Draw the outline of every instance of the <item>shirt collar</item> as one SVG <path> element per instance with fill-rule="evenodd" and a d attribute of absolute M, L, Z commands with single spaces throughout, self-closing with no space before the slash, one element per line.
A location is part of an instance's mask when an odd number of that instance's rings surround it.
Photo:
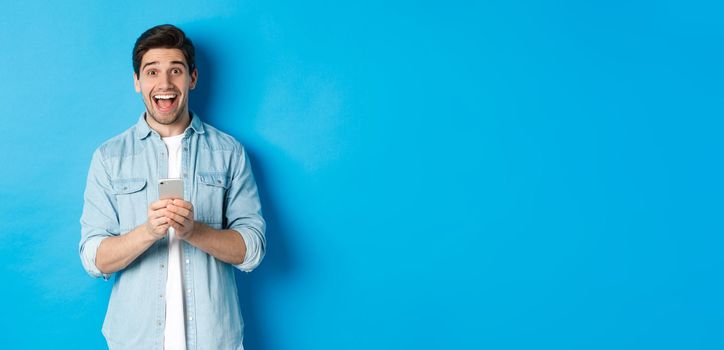
<path fill-rule="evenodd" d="M 153 131 L 148 124 L 145 119 L 145 111 L 140 116 L 138 121 L 136 125 L 136 136 L 140 139 L 144 139 L 149 136 L 152 131 Z M 189 111 L 191 119 L 191 123 L 186 130 L 190 129 L 199 134 L 205 134 L 203 123 L 200 118 L 193 111 Z"/>

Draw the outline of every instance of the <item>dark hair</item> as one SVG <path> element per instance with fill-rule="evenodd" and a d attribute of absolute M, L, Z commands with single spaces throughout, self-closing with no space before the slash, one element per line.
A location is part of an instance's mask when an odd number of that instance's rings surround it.
<path fill-rule="evenodd" d="M 188 65 L 189 74 L 195 69 L 195 50 L 192 42 L 181 29 L 173 25 L 167 24 L 152 27 L 139 36 L 135 43 L 132 56 L 134 73 L 138 76 L 140 72 L 140 67 L 143 55 L 149 50 L 155 48 L 171 48 L 180 49 L 183 53 Z"/>

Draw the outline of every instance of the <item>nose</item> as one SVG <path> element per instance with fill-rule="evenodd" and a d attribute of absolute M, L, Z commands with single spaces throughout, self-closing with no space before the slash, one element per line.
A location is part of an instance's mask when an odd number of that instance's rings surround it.
<path fill-rule="evenodd" d="M 172 87 L 171 80 L 171 73 L 169 72 L 164 73 L 166 74 L 160 74 L 159 81 L 158 80 L 159 86 L 159 88 L 163 89 Z"/>

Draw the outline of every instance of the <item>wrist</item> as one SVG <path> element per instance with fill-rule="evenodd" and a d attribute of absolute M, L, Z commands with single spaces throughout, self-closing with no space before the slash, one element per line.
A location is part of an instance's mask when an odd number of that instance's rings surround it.
<path fill-rule="evenodd" d="M 201 223 L 199 222 L 194 221 L 193 227 L 192 228 L 184 238 L 187 241 L 192 241 L 196 236 L 200 234 L 203 228 Z"/>

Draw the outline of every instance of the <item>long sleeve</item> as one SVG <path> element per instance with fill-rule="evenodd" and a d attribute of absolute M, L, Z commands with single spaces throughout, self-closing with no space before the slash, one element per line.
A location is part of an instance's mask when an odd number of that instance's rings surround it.
<path fill-rule="evenodd" d="M 239 145 L 240 149 L 240 159 L 232 170 L 232 178 L 227 194 L 226 220 L 228 224 L 228 228 L 238 231 L 241 235 L 246 245 L 246 253 L 243 263 L 234 266 L 243 271 L 250 272 L 260 264 L 265 254 L 266 247 L 265 228 L 265 222 L 262 216 L 257 186 L 252 171 L 248 156 L 243 147 Z"/>
<path fill-rule="evenodd" d="M 110 279 L 110 274 L 102 274 L 95 264 L 97 250 L 102 240 L 110 236 L 119 236 L 119 223 L 117 213 L 117 205 L 109 177 L 104 165 L 100 150 L 96 150 L 93 155 L 88 175 L 84 198 L 83 212 L 80 220 L 81 226 L 81 238 L 79 244 L 79 252 L 82 265 L 88 274 L 96 278 L 102 277 L 106 280 Z"/>

